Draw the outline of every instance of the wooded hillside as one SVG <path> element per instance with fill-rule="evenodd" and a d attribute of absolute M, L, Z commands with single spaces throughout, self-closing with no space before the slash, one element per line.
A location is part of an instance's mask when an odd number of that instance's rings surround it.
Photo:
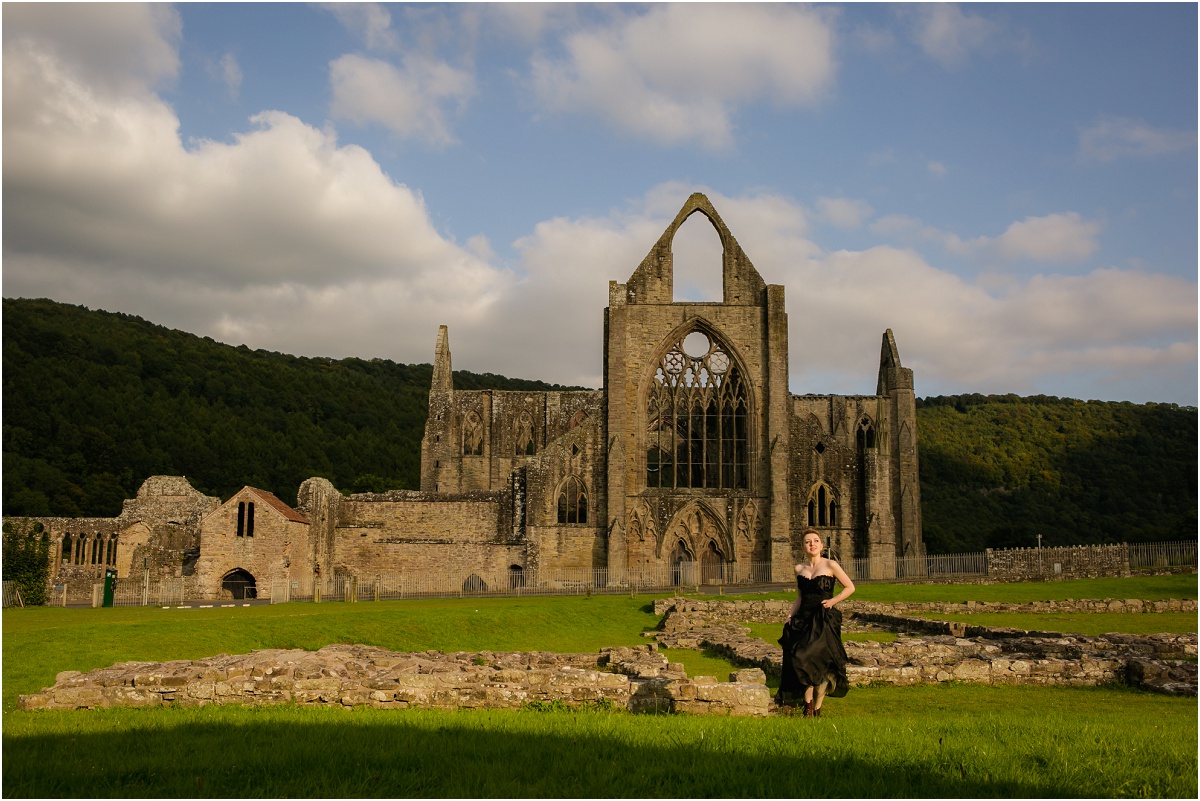
<path fill-rule="evenodd" d="M 269 490 L 291 504 L 303 479 L 323 475 L 344 491 L 418 487 L 420 452 L 432 367 L 380 360 L 305 358 L 228 345 L 149 323 L 141 318 L 41 300 L 3 299 L 3 512 L 7 515 L 115 516 L 148 475 L 184 474 L 199 491 L 225 499 L 246 483 Z M 1196 537 L 1197 412 L 1171 404 L 1143 405 L 1037 397 L 965 395 L 920 400 L 917 413 L 925 539 L 930 553 L 1034 545 L 1039 531 L 1045 544 L 1181 539 Z M 456 388 L 528 390 L 566 389 L 558 385 L 455 371 Z"/>

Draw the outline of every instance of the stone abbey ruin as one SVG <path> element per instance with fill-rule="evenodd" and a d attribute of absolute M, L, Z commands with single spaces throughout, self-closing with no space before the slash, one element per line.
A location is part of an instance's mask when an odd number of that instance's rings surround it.
<path fill-rule="evenodd" d="M 683 583 L 789 582 L 805 528 L 816 527 L 840 559 L 869 557 L 874 578 L 895 575 L 897 557 L 923 555 L 913 374 L 901 364 L 891 330 L 884 333 L 875 395 L 792 395 L 788 383 L 788 327 L 783 286 L 766 284 L 704 194 L 693 194 L 626 283 L 611 282 L 604 318 L 604 388 L 592 391 L 461 391 L 454 388 L 448 330 L 438 331 L 418 490 L 344 496 L 325 478 L 312 478 L 301 484 L 295 509 L 265 490 L 247 486 L 224 501 L 197 492 L 184 477 L 151 476 L 115 519 L 36 518 L 51 538 L 51 581 L 74 600 L 85 600 L 108 567 L 122 578 L 146 575 L 192 581 L 194 597 L 265 596 L 276 586 L 304 596 L 329 577 L 457 573 L 465 586 L 521 586 L 553 571 L 589 571 L 607 586 L 631 584 L 658 570 Z M 713 225 L 722 245 L 722 302 L 674 302 L 672 240 L 683 222 L 698 212 Z"/>

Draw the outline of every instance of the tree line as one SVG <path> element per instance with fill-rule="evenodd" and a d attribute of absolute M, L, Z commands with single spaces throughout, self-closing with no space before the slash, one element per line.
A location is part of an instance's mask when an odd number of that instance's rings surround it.
<path fill-rule="evenodd" d="M 3 514 L 114 517 L 149 475 L 185 475 L 199 491 L 225 499 L 247 484 L 267 489 L 293 504 L 301 481 L 321 475 L 346 492 L 417 488 L 432 366 L 383 360 L 310 358 L 233 346 L 156 325 L 133 315 L 97 311 L 47 300 L 3 299 Z M 917 412 L 924 536 L 930 553 L 1035 545 L 1038 532 L 1049 545 L 1195 538 L 1197 409 L 1169 404 L 1135 404 L 1038 397 L 970 395 L 918 399 Z M 576 388 L 456 370 L 456 388 L 539 391 Z"/>

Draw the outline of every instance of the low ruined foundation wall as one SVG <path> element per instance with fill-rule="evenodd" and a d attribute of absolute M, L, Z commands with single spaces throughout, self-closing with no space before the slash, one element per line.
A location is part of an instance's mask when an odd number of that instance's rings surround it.
<path fill-rule="evenodd" d="M 1111 635 L 1094 637 L 1056 632 L 1025 631 L 921 619 L 862 608 L 893 610 L 886 604 L 859 604 L 859 611 L 852 611 L 853 604 L 845 603 L 847 629 L 865 624 L 919 635 L 901 637 L 892 643 L 846 641 L 848 679 L 853 686 L 881 682 L 900 685 L 954 681 L 994 684 L 1089 686 L 1124 682 L 1157 692 L 1196 696 L 1197 634 Z M 655 611 L 665 616 L 654 638 L 665 648 L 712 649 L 736 664 L 758 667 L 769 675 L 779 676 L 782 664 L 781 646 L 753 637 L 742 622 L 781 623 L 791 605 L 784 601 L 717 602 L 664 599 Z M 1196 607 L 1195 601 L 1172 601 L 1162 612 Z M 939 607 L 956 605 L 928 604 Z"/>
<path fill-rule="evenodd" d="M 599 654 L 394 652 L 364 645 L 331 645 L 314 652 L 299 650 L 263 650 L 244 655 L 222 655 L 201 660 L 158 663 L 120 663 L 85 674 L 70 670 L 59 674 L 54 685 L 37 694 L 20 696 L 19 706 L 24 709 L 65 709 L 113 707 L 289 704 L 385 708 L 520 708 L 532 703 L 599 704 L 639 712 L 679 712 L 726 715 L 766 715 L 772 703 L 762 670 L 740 670 L 726 683 L 707 676 L 689 679 L 680 664 L 669 664 L 654 644 L 639 647 L 603 649 Z"/>

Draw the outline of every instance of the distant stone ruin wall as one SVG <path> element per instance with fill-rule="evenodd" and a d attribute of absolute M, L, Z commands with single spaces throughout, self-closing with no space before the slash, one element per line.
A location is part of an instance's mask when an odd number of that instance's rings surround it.
<path fill-rule="evenodd" d="M 1131 574 L 1127 544 L 1112 545 L 1088 545 L 1082 546 L 986 550 L 989 579 L 1001 582 L 1010 582 L 1112 577 L 1127 577 Z"/>
<path fill-rule="evenodd" d="M 1094 613 L 1117 612 L 1129 613 L 1198 612 L 1196 599 L 1143 600 L 1139 599 L 1068 599 L 1061 601 L 1042 601 L 1027 603 L 975 602 L 957 603 L 935 602 L 913 602 L 881 603 L 851 600 L 838 604 L 845 614 L 885 614 L 896 615 L 1004 613 Z M 673 598 L 667 598 L 654 601 L 654 614 L 666 617 L 661 624 L 663 629 L 691 625 L 725 623 L 782 623 L 791 607 L 793 601 L 704 601 Z"/>
<path fill-rule="evenodd" d="M 868 622 L 907 633 L 893 642 L 845 641 L 848 658 L 847 675 L 852 686 L 881 682 L 901 685 L 955 681 L 976 683 L 1084 686 L 1125 683 L 1163 694 L 1196 696 L 1196 633 L 1143 635 L 1110 634 L 1097 637 L 1051 632 L 1029 632 L 958 624 L 966 631 L 952 632 L 957 624 L 866 612 L 848 617 L 848 629 Z M 714 608 L 722 602 L 707 602 L 708 609 L 672 608 L 655 638 L 662 647 L 712 650 L 736 664 L 758 668 L 770 675 L 779 676 L 783 652 L 778 644 L 750 636 L 750 629 L 733 622 L 714 622 L 717 617 L 743 617 L 746 609 L 732 609 L 723 614 Z"/>
<path fill-rule="evenodd" d="M 654 644 L 644 646 L 602 649 L 599 654 L 503 653 L 398 653 L 363 645 L 331 645 L 314 652 L 299 650 L 264 650 L 236 656 L 223 655 L 201 660 L 158 663 L 126 662 L 89 672 L 65 671 L 40 693 L 20 696 L 21 709 L 67 709 L 113 707 L 293 704 L 386 709 L 427 708 L 520 708 L 529 704 L 604 705 L 635 711 L 733 715 L 766 715 L 772 705 L 762 670 L 738 670 L 727 683 L 711 677 L 687 678 L 681 664 L 669 664 Z"/>

